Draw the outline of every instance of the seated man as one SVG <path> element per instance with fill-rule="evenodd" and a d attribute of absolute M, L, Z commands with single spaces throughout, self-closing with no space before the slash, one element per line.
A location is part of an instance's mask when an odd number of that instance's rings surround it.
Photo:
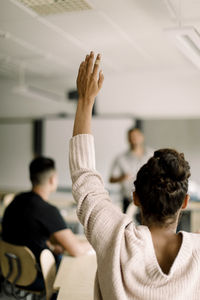
<path fill-rule="evenodd" d="M 4 214 L 2 224 L 2 236 L 3 240 L 9 243 L 26 246 L 31 249 L 35 256 L 38 263 L 41 251 L 46 248 L 50 248 L 54 254 L 58 266 L 60 258 L 60 254 L 64 251 L 66 251 L 73 256 L 79 256 L 91 250 L 90 244 L 86 241 L 79 241 L 69 228 L 68 229 L 66 224 L 57 208 L 47 202 L 50 194 L 56 190 L 57 186 L 57 174 L 54 161 L 52 159 L 43 157 L 38 157 L 31 162 L 29 170 L 30 170 L 30 179 L 32 183 L 32 190 L 18 195 L 14 199 L 7 208 Z M 43 289 L 43 280 L 37 280 L 37 284 L 30 288 Z M 41 274 L 37 276 L 41 278 Z"/>

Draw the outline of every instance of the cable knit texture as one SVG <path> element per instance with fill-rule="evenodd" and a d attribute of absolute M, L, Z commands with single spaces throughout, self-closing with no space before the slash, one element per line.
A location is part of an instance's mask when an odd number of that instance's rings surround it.
<path fill-rule="evenodd" d="M 73 186 L 72 189 L 74 198 L 77 203 L 77 212 L 80 222 L 83 224 L 87 238 L 92 245 L 96 252 L 98 267 L 95 280 L 94 297 L 95 300 L 126 300 L 130 299 L 137 300 L 200 300 L 200 234 L 195 234 L 182 232 L 183 239 L 181 247 L 168 275 L 163 273 L 157 261 L 150 232 L 147 226 L 136 226 L 131 219 L 112 204 L 108 192 L 105 190 L 103 181 L 100 175 L 95 169 L 95 160 L 94 139 L 92 135 L 82 134 L 72 138 L 70 142 L 70 168 Z"/>

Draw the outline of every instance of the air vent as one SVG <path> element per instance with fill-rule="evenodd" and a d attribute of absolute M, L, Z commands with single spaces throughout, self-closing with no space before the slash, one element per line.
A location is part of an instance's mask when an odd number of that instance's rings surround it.
<path fill-rule="evenodd" d="M 78 11 L 89 10 L 93 8 L 91 6 L 87 1 L 83 0 L 17 0 L 34 11 L 39 15 L 43 16 L 50 15 L 58 14 L 68 12 L 73 12 Z"/>

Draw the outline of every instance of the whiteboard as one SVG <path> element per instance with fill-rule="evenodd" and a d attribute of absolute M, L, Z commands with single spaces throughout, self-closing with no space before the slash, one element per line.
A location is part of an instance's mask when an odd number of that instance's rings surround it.
<path fill-rule="evenodd" d="M 97 170 L 101 173 L 107 187 L 114 189 L 116 188 L 112 185 L 108 185 L 108 181 L 111 165 L 115 157 L 126 150 L 128 146 L 127 137 L 127 130 L 134 125 L 134 120 L 131 118 L 110 118 L 94 117 L 92 121 L 92 129 L 95 139 L 96 165 Z M 59 178 L 59 188 L 71 188 L 71 182 L 69 170 L 68 156 L 69 152 L 68 149 L 69 145 L 69 141 L 72 135 L 73 125 L 74 119 L 53 119 L 44 121 L 44 155 L 55 159 Z"/>
<path fill-rule="evenodd" d="M 0 124 L 0 144 L 1 142 L 0 151 L 0 189 L 3 191 L 16 191 L 25 189 L 29 189 L 31 185 L 29 179 L 29 164 L 33 157 L 32 150 L 32 126 L 31 122 L 24 123 Z"/>

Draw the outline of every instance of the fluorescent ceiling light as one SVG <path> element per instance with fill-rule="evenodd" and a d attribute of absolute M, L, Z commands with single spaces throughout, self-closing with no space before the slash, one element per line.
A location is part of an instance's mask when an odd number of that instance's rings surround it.
<path fill-rule="evenodd" d="M 173 5 L 170 0 L 164 0 L 164 4 L 165 4 L 169 12 L 171 17 L 172 17 L 173 21 L 175 19 L 177 19 L 177 13 Z"/>
<path fill-rule="evenodd" d="M 193 64 L 199 68 L 200 68 L 200 35 L 196 29 L 192 27 L 179 27 L 181 28 L 176 28 L 166 29 L 164 30 L 169 37 L 175 44 L 178 48 Z"/>
<path fill-rule="evenodd" d="M 50 101 L 59 102 L 63 100 L 63 95 L 52 92 L 45 90 L 41 89 L 37 87 L 25 85 L 19 85 L 13 88 L 13 93 L 20 95 L 24 97 L 30 98 L 35 100 L 44 101 Z"/>

